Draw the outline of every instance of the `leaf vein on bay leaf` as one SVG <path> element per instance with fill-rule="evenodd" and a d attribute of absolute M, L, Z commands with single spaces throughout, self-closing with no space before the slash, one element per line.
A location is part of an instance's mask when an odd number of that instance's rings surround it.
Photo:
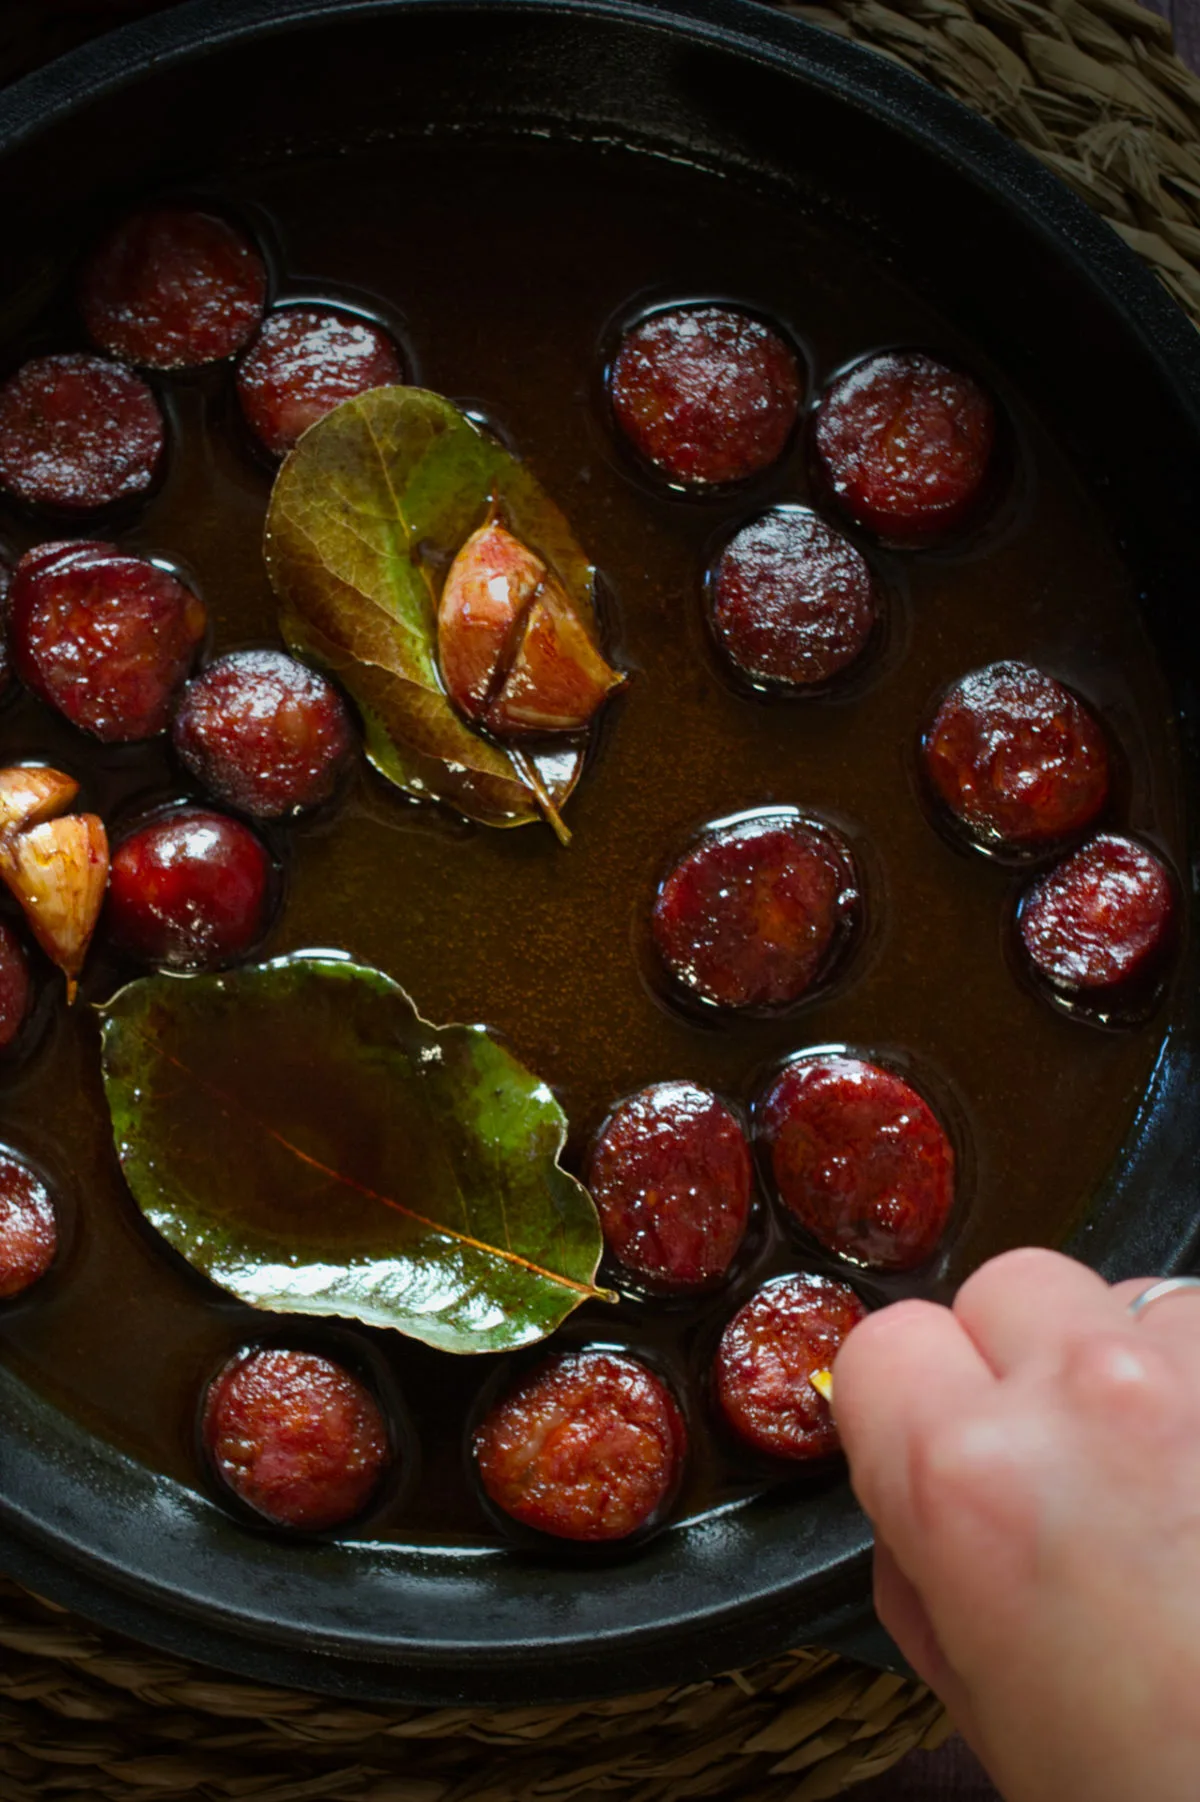
<path fill-rule="evenodd" d="M 312 953 L 211 977 L 142 979 L 121 992 L 103 1012 L 104 1076 L 119 1157 L 136 1200 L 152 1224 L 196 1267 L 256 1305 L 314 1314 L 345 1313 L 392 1326 L 451 1351 L 508 1348 L 545 1335 L 583 1299 L 598 1296 L 599 1223 L 588 1193 L 558 1165 L 566 1124 L 550 1092 L 481 1028 L 431 1028 L 389 977 L 329 954 Z M 373 1174 L 376 1167 L 417 1185 L 407 1196 Z M 348 1210 L 329 1207 L 336 1193 L 349 1196 Z M 421 1205 L 422 1184 L 436 1212 Z"/>
<path fill-rule="evenodd" d="M 407 1204 L 359 1182 L 310 1154 L 242 1105 L 238 1100 L 210 1083 L 147 1034 L 142 1033 L 143 1042 L 160 1057 L 171 1063 L 192 1082 L 204 1087 L 218 1104 L 221 1113 L 228 1119 L 237 1111 L 254 1127 L 264 1132 L 297 1161 L 337 1184 L 347 1187 L 367 1199 L 376 1201 L 435 1233 L 485 1254 L 505 1258 L 537 1275 L 587 1295 L 597 1294 L 594 1285 L 582 1283 L 537 1264 L 512 1250 L 510 1236 L 506 1248 L 490 1245 L 474 1237 L 463 1228 L 458 1229 L 422 1215 Z M 466 1199 L 451 1170 L 455 1191 L 461 1206 L 464 1223 L 470 1219 Z M 501 1207 L 508 1233 L 507 1219 L 502 1197 Z"/>

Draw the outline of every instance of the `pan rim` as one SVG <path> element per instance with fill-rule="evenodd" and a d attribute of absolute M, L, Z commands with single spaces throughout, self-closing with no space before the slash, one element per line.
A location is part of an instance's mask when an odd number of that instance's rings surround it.
<path fill-rule="evenodd" d="M 0 93 L 0 158 L 81 109 L 202 56 L 298 28 L 393 14 L 573 14 L 688 36 L 819 87 L 943 159 L 954 156 L 959 174 L 1019 218 L 1113 310 L 1155 365 L 1194 433 L 1200 432 L 1200 335 L 1130 248 L 1051 172 L 957 102 L 872 52 L 747 0 L 496 0 L 192 0 L 95 40 Z M 442 1639 L 433 1651 L 410 1639 L 374 1646 L 347 1634 L 318 1634 L 212 1610 L 207 1620 L 197 1597 L 182 1609 L 170 1590 L 43 1528 L 0 1497 L 0 1560 L 19 1577 L 119 1629 L 185 1655 L 205 1657 L 248 1673 L 369 1698 L 426 1702 L 505 1701 L 524 1697 L 541 1674 L 552 1673 L 546 1694 L 565 1700 L 633 1686 L 640 1666 L 647 1686 L 663 1680 L 655 1656 L 668 1637 L 681 1647 L 680 1680 L 738 1662 L 743 1642 L 786 1643 L 786 1618 L 798 1607 L 797 1592 L 775 1589 L 736 1599 L 739 1620 L 727 1625 L 718 1611 L 687 1609 L 639 1635 L 635 1662 L 625 1627 L 591 1639 L 583 1650 L 567 1638 L 497 1643 Z M 804 1632 L 833 1641 L 866 1606 L 869 1536 L 863 1522 L 805 1582 Z M 832 1593 L 845 1580 L 858 1588 L 853 1606 Z M 1187 1250 L 1182 1231 L 1166 1260 L 1173 1269 Z M 602 1681 L 592 1657 L 625 1673 Z M 476 1667 L 471 1679 L 450 1674 L 470 1663 Z"/>

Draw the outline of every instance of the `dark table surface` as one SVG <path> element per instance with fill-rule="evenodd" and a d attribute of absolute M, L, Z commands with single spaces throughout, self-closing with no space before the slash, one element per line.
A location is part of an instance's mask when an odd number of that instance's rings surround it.
<path fill-rule="evenodd" d="M 1170 20 L 1174 32 L 1176 49 L 1181 58 L 1194 70 L 1200 71 L 1200 0 L 1154 0 L 1151 9 Z"/>

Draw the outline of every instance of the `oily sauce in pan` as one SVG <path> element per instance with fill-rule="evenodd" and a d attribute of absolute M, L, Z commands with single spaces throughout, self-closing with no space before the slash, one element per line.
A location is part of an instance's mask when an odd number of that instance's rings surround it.
<path fill-rule="evenodd" d="M 1134 606 L 1134 585 L 1093 499 L 1023 395 L 943 318 L 828 222 L 704 172 L 629 152 L 531 141 L 486 146 L 426 141 L 266 169 L 207 199 L 251 224 L 273 260 L 274 299 L 328 299 L 373 313 L 397 335 L 412 380 L 472 407 L 531 464 L 599 567 L 609 654 L 631 677 L 609 707 L 567 816 L 575 840 L 564 850 L 546 827 L 493 831 L 411 804 L 360 765 L 342 807 L 274 837 L 287 891 L 262 955 L 333 946 L 391 973 L 431 1021 L 485 1021 L 557 1091 L 572 1124 L 569 1163 L 580 1170 L 592 1135 L 617 1099 L 654 1081 L 686 1078 L 745 1108 L 782 1057 L 809 1046 L 843 1046 L 893 1062 L 934 1102 L 957 1144 L 960 1197 L 939 1258 L 912 1277 L 862 1277 L 803 1247 L 758 1192 L 747 1240 L 724 1287 L 700 1299 L 585 1304 L 554 1342 L 630 1347 L 671 1376 L 684 1399 L 693 1451 L 677 1519 L 781 1477 L 735 1451 L 714 1423 L 706 1376 L 724 1322 L 771 1275 L 800 1268 L 849 1276 L 869 1303 L 910 1292 L 944 1295 L 984 1258 L 1021 1241 L 1061 1242 L 1116 1156 L 1155 1060 L 1163 1018 L 1107 1032 L 1054 1010 L 1014 973 L 1010 915 L 1023 874 L 952 842 L 927 813 L 916 778 L 915 740 L 942 688 L 966 671 L 1005 657 L 1036 662 L 1083 693 L 1111 731 L 1117 777 L 1105 822 L 1144 837 L 1180 867 L 1180 795 L 1168 696 Z M 885 619 L 862 667 L 828 693 L 792 701 L 739 690 L 705 626 L 704 575 L 738 527 L 776 501 L 818 505 L 806 425 L 767 475 L 703 499 L 673 496 L 616 443 L 599 373 L 620 326 L 665 300 L 736 300 L 784 328 L 798 349 L 811 397 L 849 360 L 888 345 L 917 345 L 971 368 L 998 398 L 1006 447 L 1003 489 L 980 526 L 940 551 L 885 552 L 855 532 L 882 584 Z M 392 1410 L 404 1466 L 356 1532 L 403 1542 L 485 1541 L 497 1535 L 468 1478 L 462 1447 L 469 1419 L 512 1371 L 512 1360 L 441 1356 L 395 1334 L 258 1315 L 195 1276 L 142 1223 L 120 1179 L 101 1090 L 96 1019 L 45 973 L 39 1045 L 0 1082 L 0 1137 L 42 1164 L 64 1200 L 65 1247 L 49 1278 L 0 1312 L 0 1345 L 15 1371 L 92 1430 L 168 1476 L 205 1488 L 195 1426 L 202 1386 L 241 1344 L 260 1339 L 325 1348 L 370 1376 Z M 787 1016 L 712 1022 L 671 1007 L 656 990 L 647 945 L 647 913 L 663 872 L 703 824 L 771 805 L 819 814 L 848 835 L 866 878 L 862 939 L 833 984 Z M 170 427 L 165 479 L 132 513 L 67 528 L 178 564 L 208 605 L 216 651 L 278 642 L 260 542 L 271 473 L 240 423 L 228 364 L 158 380 Z M 0 762 L 42 758 L 83 778 L 82 801 L 116 827 L 156 803 L 194 793 L 163 743 L 97 748 L 23 694 L 0 712 Z M 83 347 L 65 271 L 61 307 L 4 348 L 5 372 L 31 353 Z M 63 529 L 2 504 L 0 537 L 10 557 Z M 105 952 L 102 928 L 82 991 L 85 1004 L 130 975 Z"/>

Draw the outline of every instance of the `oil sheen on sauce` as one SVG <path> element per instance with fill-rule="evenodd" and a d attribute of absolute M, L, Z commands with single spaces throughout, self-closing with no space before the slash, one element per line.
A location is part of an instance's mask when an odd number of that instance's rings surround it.
<path fill-rule="evenodd" d="M 331 945 L 384 968 L 410 991 L 426 1019 L 487 1022 L 557 1091 L 572 1123 L 572 1165 L 614 1100 L 656 1079 L 691 1078 L 744 1105 L 775 1061 L 804 1046 L 845 1044 L 908 1061 L 947 1116 L 959 1143 L 964 1189 L 944 1259 L 931 1274 L 860 1284 L 869 1301 L 913 1291 L 944 1295 L 985 1257 L 1020 1242 L 1061 1242 L 1117 1153 L 1154 1062 L 1166 1014 L 1135 1030 L 1107 1033 L 1057 1014 L 1015 978 L 1006 942 L 1016 875 L 939 837 L 919 804 L 913 751 L 917 730 L 939 688 L 968 669 L 1002 657 L 1038 662 L 1079 689 L 1106 719 L 1121 753 L 1115 819 L 1180 858 L 1179 794 L 1166 692 L 1133 604 L 1133 585 L 1101 513 L 1024 395 L 861 249 L 845 230 L 705 174 L 633 154 L 531 143 L 490 148 L 425 143 L 259 172 L 218 198 L 259 226 L 277 258 L 277 297 L 349 299 L 398 328 L 417 381 L 478 410 L 533 467 L 600 568 L 611 654 L 629 671 L 568 813 L 575 840 L 565 851 L 543 827 L 491 832 L 418 808 L 362 769 L 340 814 L 276 838 L 286 860 L 287 897 L 263 955 Z M 706 636 L 700 588 L 705 567 L 730 531 L 771 501 L 812 499 L 803 436 L 775 471 L 749 489 L 702 502 L 670 497 L 633 471 L 614 443 L 599 400 L 598 363 L 615 321 L 663 299 L 739 299 L 783 323 L 803 351 L 812 395 L 846 360 L 883 345 L 915 344 L 959 356 L 992 385 L 1012 426 L 1015 476 L 993 519 L 952 552 L 872 555 L 889 594 L 886 639 L 861 682 L 811 702 L 759 701 L 732 689 Z M 362 1530 L 399 1543 L 494 1540 L 464 1469 L 463 1430 L 497 1359 L 443 1357 L 391 1334 L 304 1328 L 254 1313 L 197 1278 L 142 1224 L 119 1177 L 99 1080 L 95 1002 L 125 976 L 99 949 L 75 1012 L 57 1007 L 36 1054 L 0 1086 L 0 1136 L 44 1163 L 68 1202 L 68 1250 L 45 1286 L 0 1312 L 0 1349 L 19 1374 L 74 1417 L 158 1471 L 202 1488 L 194 1425 L 202 1384 L 240 1343 L 280 1331 L 301 1342 L 356 1344 L 396 1385 L 420 1448 L 420 1478 L 401 1485 Z M 787 1019 L 712 1026 L 669 1011 L 645 981 L 645 918 L 656 881 L 676 850 L 706 821 L 774 803 L 826 815 L 851 833 L 868 873 L 866 941 L 846 980 Z M 240 428 L 228 366 L 164 382 L 172 434 L 164 485 L 116 536 L 125 547 L 178 561 L 207 601 L 217 650 L 278 641 L 259 543 L 271 476 Z M 721 1325 L 769 1273 L 832 1263 L 802 1252 L 759 1197 L 748 1244 L 727 1287 L 699 1304 L 588 1304 L 559 1338 L 627 1344 L 659 1362 L 684 1390 L 694 1452 L 682 1515 L 754 1488 L 765 1474 L 733 1456 L 710 1425 L 705 1374 Z M 0 757 L 45 758 L 84 776 L 85 798 L 117 828 L 148 805 L 189 792 L 162 745 L 98 750 L 24 697 L 0 714 Z M 80 331 L 67 303 L 37 330 L 36 348 L 75 349 Z M 0 536 L 12 554 L 51 534 L 0 510 Z"/>

